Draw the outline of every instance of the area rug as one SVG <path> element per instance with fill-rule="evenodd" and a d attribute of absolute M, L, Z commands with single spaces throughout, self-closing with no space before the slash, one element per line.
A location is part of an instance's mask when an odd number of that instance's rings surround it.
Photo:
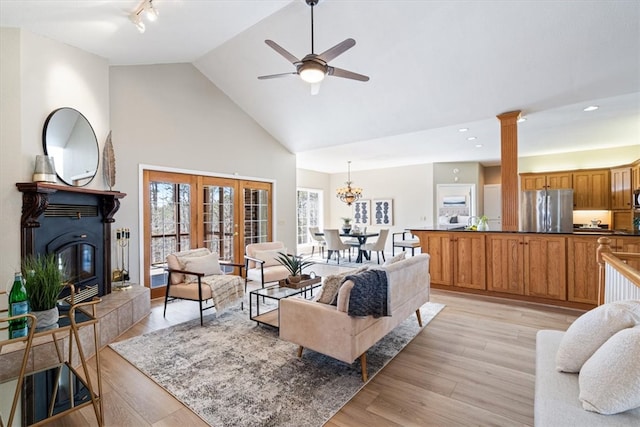
<path fill-rule="evenodd" d="M 248 310 L 231 309 L 217 316 L 208 315 L 202 328 L 198 319 L 110 345 L 114 350 L 185 404 L 212 426 L 321 426 L 363 387 L 358 360 L 350 365 L 306 349 L 301 359 L 297 358 L 297 345 L 279 339 L 276 329 L 266 326 L 259 326 L 248 318 Z M 368 371 L 370 379 L 420 332 L 415 316 L 410 316 L 367 352 Z M 444 304 L 428 303 L 420 308 L 424 326 L 444 308 Z"/>

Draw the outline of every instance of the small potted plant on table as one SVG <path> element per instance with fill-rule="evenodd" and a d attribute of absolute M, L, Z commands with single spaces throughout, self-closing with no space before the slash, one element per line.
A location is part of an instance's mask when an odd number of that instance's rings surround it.
<path fill-rule="evenodd" d="M 306 267 L 313 264 L 313 262 L 305 260 L 298 256 L 294 255 L 287 254 L 282 252 L 278 252 L 278 256 L 275 259 L 281 264 L 288 270 L 290 274 L 288 278 L 289 283 L 294 284 L 298 284 L 302 279 L 302 270 Z"/>
<path fill-rule="evenodd" d="M 23 274 L 26 280 L 25 284 L 31 312 L 37 317 L 37 329 L 46 329 L 57 325 L 59 314 L 57 304 L 63 286 L 63 273 L 58 264 L 58 260 L 55 254 L 31 256 L 25 259 L 22 266 Z"/>

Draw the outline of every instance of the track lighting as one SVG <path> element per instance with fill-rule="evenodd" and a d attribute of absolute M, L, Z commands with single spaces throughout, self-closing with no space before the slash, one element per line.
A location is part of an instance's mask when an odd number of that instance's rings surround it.
<path fill-rule="evenodd" d="M 141 34 L 145 32 L 146 28 L 145 24 L 142 19 L 143 13 L 147 20 L 151 22 L 155 22 L 158 18 L 159 13 L 157 9 L 153 5 L 153 0 L 144 0 L 136 9 L 135 11 L 131 13 L 130 18 L 138 30 Z"/>

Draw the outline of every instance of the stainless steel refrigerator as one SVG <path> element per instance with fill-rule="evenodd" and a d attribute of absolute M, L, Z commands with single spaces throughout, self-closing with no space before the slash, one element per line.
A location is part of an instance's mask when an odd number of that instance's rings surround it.
<path fill-rule="evenodd" d="M 526 190 L 522 192 L 521 199 L 521 231 L 534 232 L 557 233 L 571 233 L 573 230 L 573 189 L 551 189 L 549 190 Z"/>

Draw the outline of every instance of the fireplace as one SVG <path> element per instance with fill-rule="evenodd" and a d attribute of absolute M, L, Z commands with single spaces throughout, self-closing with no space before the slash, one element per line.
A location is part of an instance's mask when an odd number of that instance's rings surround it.
<path fill-rule="evenodd" d="M 21 225 L 21 255 L 23 259 L 31 255 L 55 253 L 60 263 L 65 266 L 65 280 L 76 287 L 75 301 L 79 302 L 95 296 L 101 296 L 111 292 L 111 224 L 115 221 L 113 217 L 119 208 L 119 200 L 127 194 L 111 191 L 102 191 L 44 183 L 17 183 L 17 187 L 23 194 Z"/>

